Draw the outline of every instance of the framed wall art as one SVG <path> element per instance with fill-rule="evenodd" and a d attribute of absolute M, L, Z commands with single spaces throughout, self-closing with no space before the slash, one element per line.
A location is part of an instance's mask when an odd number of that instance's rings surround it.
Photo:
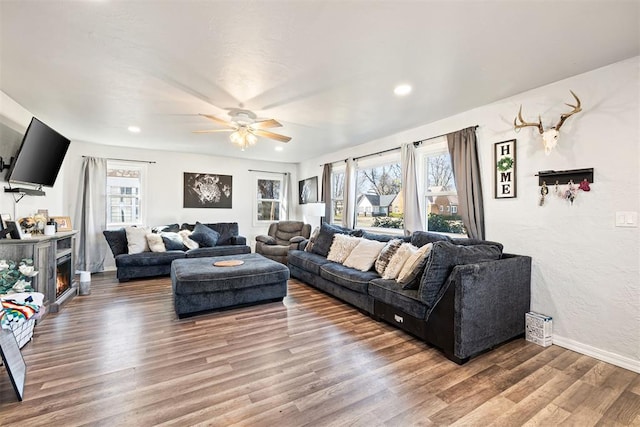
<path fill-rule="evenodd" d="M 183 208 L 232 208 L 232 176 L 206 173 L 192 173 L 184 172 Z"/>
<path fill-rule="evenodd" d="M 498 199 L 513 198 L 517 197 L 516 165 L 517 160 L 516 155 L 516 139 L 500 142 L 494 144 L 494 171 L 495 175 L 494 182 L 494 198 Z"/>
<path fill-rule="evenodd" d="M 313 177 L 299 181 L 299 205 L 310 203 L 314 203 L 318 202 L 318 180 L 317 175 Z"/>

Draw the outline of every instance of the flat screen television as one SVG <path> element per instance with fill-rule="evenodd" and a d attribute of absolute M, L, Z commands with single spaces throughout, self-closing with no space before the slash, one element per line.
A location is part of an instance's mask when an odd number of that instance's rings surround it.
<path fill-rule="evenodd" d="M 7 181 L 32 184 L 42 186 L 53 187 L 71 141 L 34 117 L 27 129 L 18 152 L 7 173 Z"/>

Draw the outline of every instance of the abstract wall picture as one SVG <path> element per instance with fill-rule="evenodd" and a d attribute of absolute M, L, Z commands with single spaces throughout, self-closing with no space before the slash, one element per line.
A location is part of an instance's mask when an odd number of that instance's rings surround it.
<path fill-rule="evenodd" d="M 517 196 L 516 177 L 516 139 L 500 142 L 494 144 L 494 159 L 495 181 L 494 196 L 496 199 L 509 198 L 514 198 Z"/>
<path fill-rule="evenodd" d="M 299 204 L 315 203 L 318 202 L 318 179 L 316 175 L 314 177 L 299 181 Z"/>
<path fill-rule="evenodd" d="M 232 208 L 232 176 L 228 175 L 224 175 L 201 173 L 190 173 L 184 172 L 183 208 Z"/>

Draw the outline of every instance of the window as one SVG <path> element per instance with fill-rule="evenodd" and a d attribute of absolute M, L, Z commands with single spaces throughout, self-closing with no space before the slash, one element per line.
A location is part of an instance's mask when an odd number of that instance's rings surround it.
<path fill-rule="evenodd" d="M 331 178 L 331 189 L 332 211 L 331 209 L 332 216 L 329 223 L 340 225 L 342 222 L 342 218 L 344 206 L 344 196 L 345 174 L 345 166 L 338 168 L 333 167 Z"/>
<path fill-rule="evenodd" d="M 282 213 L 283 208 L 284 186 L 284 181 L 282 175 L 276 177 L 264 176 L 256 177 L 256 183 L 257 195 L 254 213 L 254 222 L 275 222 L 281 219 L 286 219 Z"/>
<path fill-rule="evenodd" d="M 394 154 L 363 161 L 358 161 L 356 184 L 356 226 L 360 228 L 370 228 L 403 229 L 402 181 L 402 176 L 399 152 Z"/>
<path fill-rule="evenodd" d="M 429 231 L 466 235 L 466 230 L 459 215 L 457 215 L 458 209 L 458 200 L 449 153 L 444 138 L 438 138 L 421 149 L 424 157 L 423 166 L 424 175 L 423 176 L 426 212 L 426 224 Z"/>
<path fill-rule="evenodd" d="M 143 225 L 145 221 L 143 215 L 144 180 L 146 172 L 146 164 L 107 162 L 106 207 L 107 227 L 111 228 L 134 225 Z"/>

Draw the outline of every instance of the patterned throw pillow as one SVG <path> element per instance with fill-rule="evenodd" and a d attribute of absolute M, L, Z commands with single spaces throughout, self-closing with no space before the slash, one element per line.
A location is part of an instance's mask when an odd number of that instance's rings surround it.
<path fill-rule="evenodd" d="M 379 254 L 377 259 L 375 263 L 375 269 L 377 273 L 382 277 L 389 262 L 395 253 L 402 244 L 403 243 L 401 239 L 391 239 L 386 245 Z"/>
<path fill-rule="evenodd" d="M 328 260 L 339 263 L 343 263 L 344 261 L 349 255 L 353 249 L 357 246 L 361 239 L 361 238 L 351 236 L 342 234 L 335 234 L 327 258 Z"/>
<path fill-rule="evenodd" d="M 403 243 L 393 256 L 389 262 L 386 268 L 382 277 L 384 279 L 396 279 L 400 273 L 404 265 L 409 257 L 418 250 L 418 248 L 409 243 Z"/>
<path fill-rule="evenodd" d="M 316 239 L 320 231 L 320 227 L 316 227 L 313 231 L 307 244 L 305 248 L 306 253 L 307 252 L 312 252 L 312 249 Z"/>
<path fill-rule="evenodd" d="M 365 272 L 370 270 L 377 258 L 381 250 L 385 247 L 386 243 L 373 240 L 369 240 L 363 238 L 351 252 L 345 260 L 343 264 L 344 266 L 353 268 Z"/>
<path fill-rule="evenodd" d="M 199 244 L 191 239 L 190 240 L 190 236 L 193 232 L 187 229 L 185 229 L 178 232 L 178 234 L 182 237 L 184 246 L 188 248 L 189 249 L 195 249 L 199 247 Z"/>
<path fill-rule="evenodd" d="M 396 279 L 399 284 L 403 285 L 403 289 L 418 289 L 420 282 L 421 275 L 427 262 L 433 246 L 432 242 L 421 247 L 407 259 L 397 279 Z"/>

